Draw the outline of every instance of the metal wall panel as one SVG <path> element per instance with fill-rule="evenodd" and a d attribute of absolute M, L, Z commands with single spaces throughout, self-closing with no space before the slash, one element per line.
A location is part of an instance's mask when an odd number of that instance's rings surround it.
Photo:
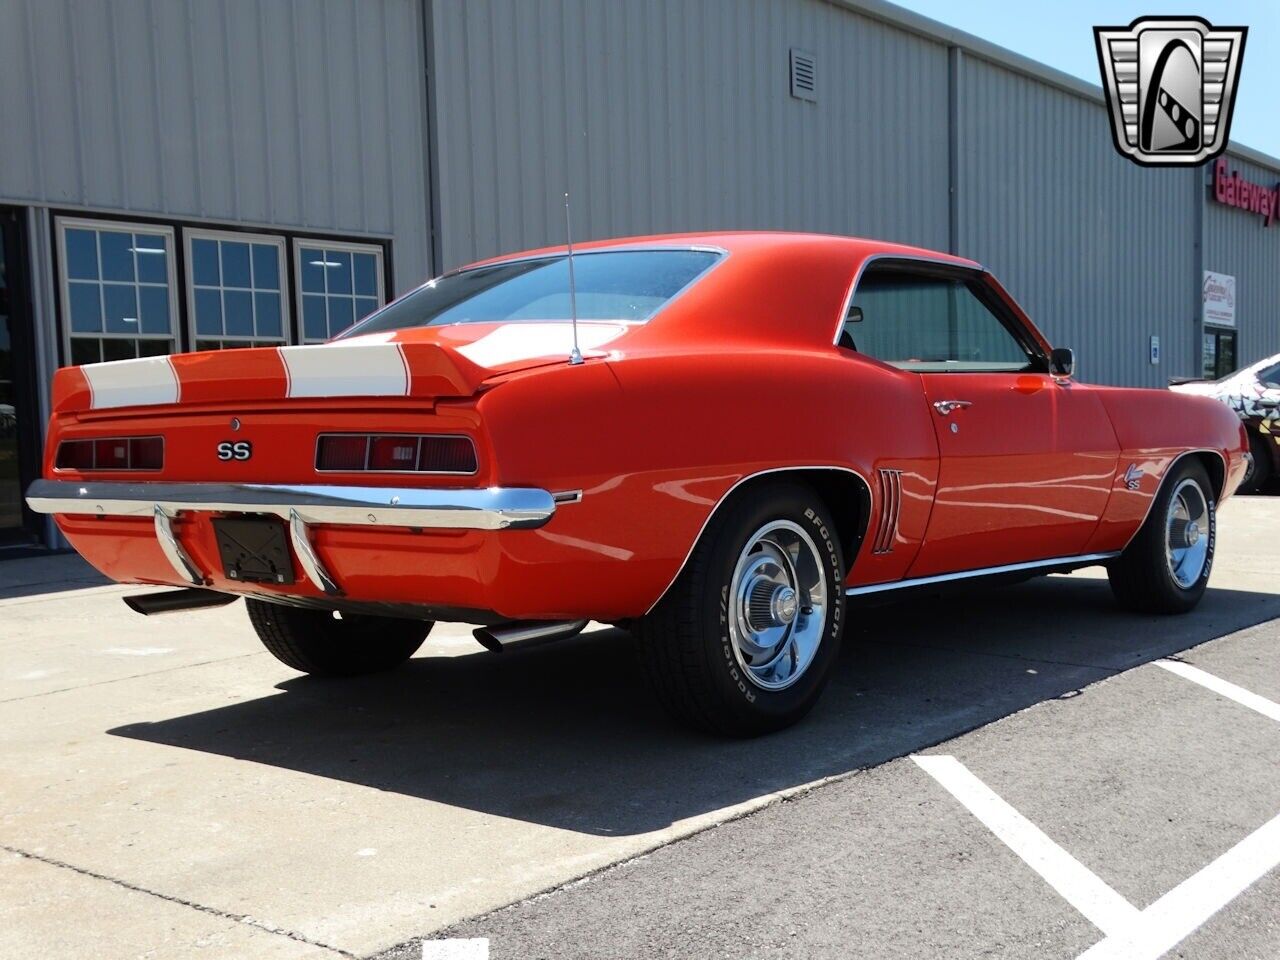
<path fill-rule="evenodd" d="M 1231 275 L 1236 278 L 1236 311 L 1238 362 L 1242 367 L 1280 351 L 1280 216 L 1268 228 L 1258 214 L 1217 203 L 1213 198 L 1212 163 L 1203 170 L 1205 249 L 1204 269 Z M 1228 153 L 1228 171 L 1238 171 L 1242 178 L 1274 189 L 1280 177 L 1277 171 L 1244 160 Z"/>
<path fill-rule="evenodd" d="M 815 0 L 434 0 L 434 61 L 443 261 L 446 267 L 487 255 L 564 241 L 563 192 L 572 190 L 575 238 L 700 229 L 800 229 L 873 236 L 939 248 L 948 243 L 947 53 L 944 45 Z M 789 48 L 807 49 L 817 55 L 818 102 L 795 100 L 789 93 Z"/>
<path fill-rule="evenodd" d="M 422 10 L 419 0 L 209 0 L 181 3 L 164 0 L 0 0 L 0 200 L 391 238 L 396 285 L 402 290 L 421 281 L 429 271 L 429 219 L 424 161 L 424 62 Z"/>
<path fill-rule="evenodd" d="M 981 261 L 999 278 L 1054 343 L 1076 349 L 1081 380 L 1099 383 L 1162 387 L 1170 376 L 1196 374 L 1199 368 L 1197 233 L 1193 171 L 1140 168 L 1116 153 L 1102 105 L 970 56 L 962 56 L 959 97 L 959 252 Z M 1161 364 L 1150 364 L 1149 337 L 1160 336 Z"/>

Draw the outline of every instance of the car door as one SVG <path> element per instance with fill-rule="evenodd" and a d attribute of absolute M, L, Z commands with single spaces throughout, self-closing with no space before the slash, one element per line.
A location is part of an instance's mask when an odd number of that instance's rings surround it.
<path fill-rule="evenodd" d="M 1090 389 L 1050 375 L 1043 346 L 979 273 L 955 268 L 892 264 L 868 268 L 853 298 L 863 317 L 856 335 L 859 349 L 897 367 L 918 373 L 931 412 L 939 450 L 939 479 L 923 543 L 907 576 L 913 578 L 1080 554 L 1096 528 L 1114 483 L 1119 446 L 1101 401 Z"/>

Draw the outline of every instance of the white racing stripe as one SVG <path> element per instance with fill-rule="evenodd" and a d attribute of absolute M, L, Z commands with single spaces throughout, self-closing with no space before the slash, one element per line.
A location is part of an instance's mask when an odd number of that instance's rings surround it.
<path fill-rule="evenodd" d="M 537 323 L 533 322 L 510 322 L 465 346 L 457 348 L 457 352 L 479 366 L 491 368 L 510 362 L 546 356 L 563 355 L 567 358 L 574 344 L 572 324 L 564 322 Z M 579 322 L 578 327 L 578 346 L 583 350 L 598 348 L 619 337 L 627 329 L 621 325 Z"/>
<path fill-rule="evenodd" d="M 1253 710 L 1280 723 L 1280 704 L 1263 697 L 1190 665 L 1176 661 L 1160 660 L 1155 664 L 1168 671 L 1200 685 L 1218 694 Z"/>
<path fill-rule="evenodd" d="M 356 339 L 351 341 L 316 345 L 279 347 L 278 351 L 285 366 L 288 381 L 287 397 L 405 396 L 409 393 L 410 377 L 406 361 L 398 344 Z"/>
<path fill-rule="evenodd" d="M 106 409 L 129 406 L 177 403 L 180 395 L 179 381 L 168 356 L 111 361 L 81 366 L 90 388 L 92 409 Z"/>
<path fill-rule="evenodd" d="M 1125 930 L 1138 916 L 1137 909 L 996 794 L 954 757 L 944 755 L 912 756 L 913 761 L 937 781 L 1068 902 L 1104 933 Z"/>

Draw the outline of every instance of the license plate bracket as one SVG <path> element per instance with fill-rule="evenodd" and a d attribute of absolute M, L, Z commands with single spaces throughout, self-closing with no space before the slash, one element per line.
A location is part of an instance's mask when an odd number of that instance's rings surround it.
<path fill-rule="evenodd" d="M 229 579 L 244 582 L 289 585 L 295 582 L 292 556 L 285 521 L 275 516 L 236 516 L 214 518 L 212 522 L 225 575 Z"/>

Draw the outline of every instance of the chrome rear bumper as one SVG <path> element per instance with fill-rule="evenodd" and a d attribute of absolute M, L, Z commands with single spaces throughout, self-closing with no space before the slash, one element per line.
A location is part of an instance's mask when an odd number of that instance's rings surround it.
<path fill-rule="evenodd" d="M 35 480 L 27 490 L 26 501 L 34 513 L 153 518 L 159 543 L 178 575 L 195 586 L 208 582 L 177 539 L 170 520 L 183 512 L 264 513 L 280 516 L 289 523 L 291 539 L 299 562 L 310 579 L 327 593 L 340 593 L 336 582 L 323 567 L 311 544 L 308 527 L 312 524 L 331 524 L 492 530 L 534 528 L 544 525 L 555 513 L 555 498 L 547 491 L 535 488 L 439 489 L 304 485 L 51 481 Z"/>

